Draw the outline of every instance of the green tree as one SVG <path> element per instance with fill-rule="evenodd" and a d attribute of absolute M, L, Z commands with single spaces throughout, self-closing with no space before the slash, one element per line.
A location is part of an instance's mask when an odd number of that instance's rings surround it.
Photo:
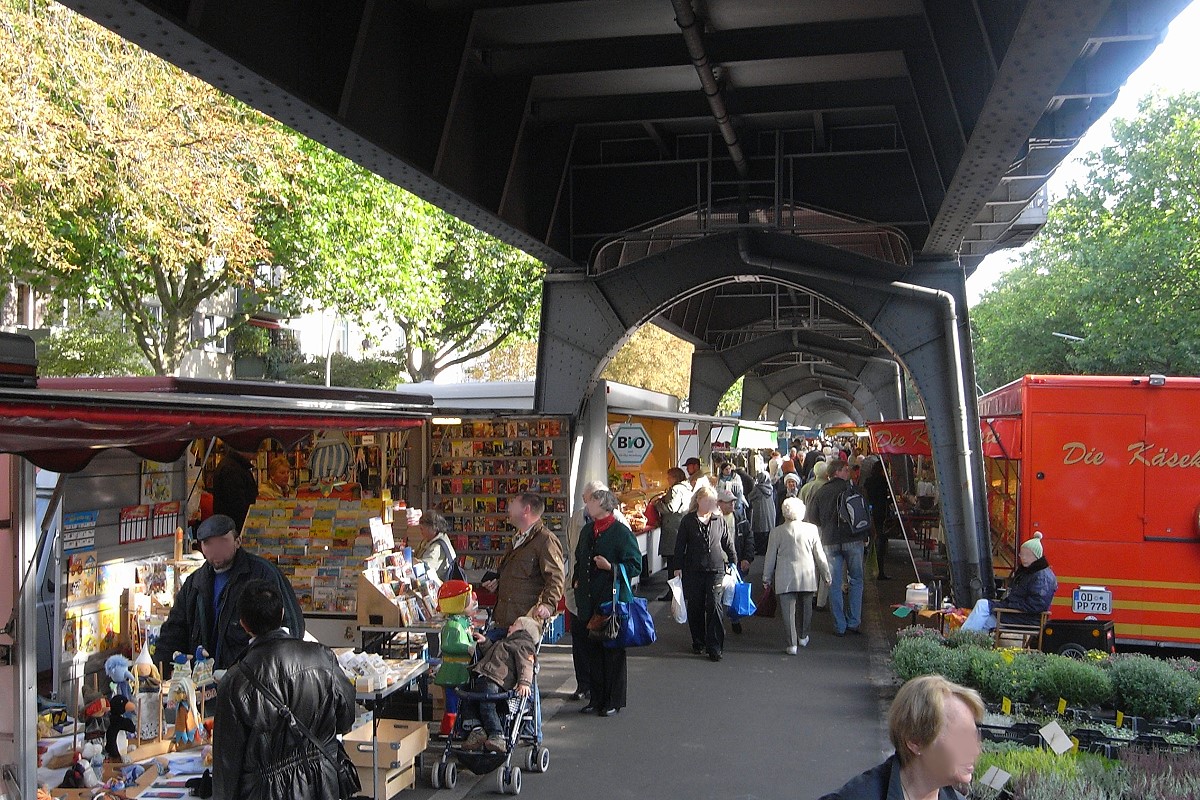
<path fill-rule="evenodd" d="M 270 221 L 269 234 L 279 261 L 305 268 L 296 280 L 296 287 L 321 305 L 358 320 L 378 320 L 374 331 L 377 342 L 395 336 L 400 348 L 403 371 L 414 381 L 431 380 L 447 368 L 473 360 L 510 341 L 529 341 L 537 331 L 543 266 L 532 258 L 462 222 L 322 146 L 296 136 L 305 162 L 281 212 Z"/>
<path fill-rule="evenodd" d="M 398 384 L 404 382 L 399 362 L 393 359 L 370 357 L 355 359 L 340 352 L 331 355 L 330 374 L 330 385 L 390 391 L 395 390 Z M 290 383 L 325 386 L 325 358 L 315 358 L 287 366 L 280 374 L 280 378 Z"/>
<path fill-rule="evenodd" d="M 263 208 L 278 204 L 297 154 L 278 124 L 64 7 L 41 0 L 0 0 L 0 262 L 7 272 L 61 298 L 80 298 L 86 307 L 119 309 L 135 343 L 158 374 L 175 373 L 184 354 L 203 340 L 193 332 L 192 318 L 205 301 L 237 289 L 250 290 L 235 324 L 257 307 L 278 298 L 278 280 L 260 266 L 269 262 L 270 252 L 258 229 Z"/>
<path fill-rule="evenodd" d="M 112 314 L 86 314 L 73 317 L 69 326 L 57 327 L 37 342 L 40 375 L 50 377 L 94 377 L 148 375 L 154 374 L 143 353 L 136 347 L 128 331 L 124 329 L 120 318 Z"/>
<path fill-rule="evenodd" d="M 1015 269 L 972 310 L 978 374 L 982 388 L 989 389 L 1027 373 L 1142 374 L 1153 372 L 1181 375 L 1200 374 L 1200 165 L 1195 156 L 1200 150 L 1200 93 L 1186 93 L 1175 96 L 1143 98 L 1134 118 L 1113 123 L 1113 144 L 1085 158 L 1088 175 L 1051 208 L 1048 223 Z M 1052 335 L 1053 331 L 1083 338 L 1070 343 Z"/>

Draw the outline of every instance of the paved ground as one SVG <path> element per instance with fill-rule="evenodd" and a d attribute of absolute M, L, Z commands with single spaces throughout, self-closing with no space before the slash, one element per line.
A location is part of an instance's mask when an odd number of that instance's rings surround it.
<path fill-rule="evenodd" d="M 889 614 L 908 579 L 885 582 L 867 579 L 863 636 L 834 637 L 829 613 L 816 613 L 811 644 L 796 657 L 786 656 L 779 619 L 747 619 L 743 635 L 728 634 L 724 659 L 716 664 L 692 654 L 686 627 L 670 619 L 668 603 L 650 601 L 660 639 L 652 647 L 630 652 L 629 707 L 615 718 L 578 715 L 579 704 L 565 699 L 575 687 L 568 644 L 543 648 L 541 684 L 544 699 L 545 737 L 552 763 L 547 774 L 526 776 L 521 796 L 578 800 L 658 797 L 744 799 L 810 800 L 834 789 L 890 752 L 881 720 L 894 688 L 885 664 L 896 622 Z M 442 800 L 494 793 L 494 776 L 477 780 L 467 772 L 455 790 L 436 793 L 420 784 L 408 797 L 419 800 L 437 795 Z M 639 590 L 652 598 L 663 591 L 661 581 Z M 891 574 L 904 576 L 903 563 L 897 560 Z"/>

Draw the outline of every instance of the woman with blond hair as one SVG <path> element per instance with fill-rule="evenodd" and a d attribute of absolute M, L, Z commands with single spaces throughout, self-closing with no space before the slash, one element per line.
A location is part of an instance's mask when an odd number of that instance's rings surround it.
<path fill-rule="evenodd" d="M 818 587 L 818 577 L 830 583 L 830 570 L 816 525 L 803 521 L 806 506 L 797 498 L 788 498 L 783 501 L 783 523 L 772 530 L 769 536 L 763 578 L 764 588 L 773 588 L 778 598 L 781 616 L 787 636 L 786 654 L 797 655 L 797 646 L 808 646 L 814 600 Z M 801 624 L 798 638 L 796 624 L 796 613 L 798 605 L 801 613 Z"/>
<path fill-rule="evenodd" d="M 690 511 L 681 519 L 674 555 L 674 574 L 682 576 L 683 591 L 694 654 L 707 653 L 711 661 L 718 661 L 723 657 L 724 625 L 722 607 L 722 582 L 726 563 L 736 564 L 737 556 L 733 546 L 732 534 L 717 506 L 717 492 L 711 486 L 703 485 L 698 488 L 692 498 Z"/>
<path fill-rule="evenodd" d="M 258 486 L 257 500 L 261 501 L 288 498 L 292 493 L 290 484 L 291 474 L 291 464 L 285 455 L 276 455 L 270 459 L 265 479 Z"/>
<path fill-rule="evenodd" d="M 893 702 L 888 715 L 889 737 L 896 752 L 881 764 L 857 776 L 836 792 L 823 796 L 823 800 L 964 800 L 958 788 L 969 785 L 981 749 L 977 725 L 986 710 L 977 691 L 956 684 L 939 675 L 927 675 L 910 680 L 902 686 Z"/>

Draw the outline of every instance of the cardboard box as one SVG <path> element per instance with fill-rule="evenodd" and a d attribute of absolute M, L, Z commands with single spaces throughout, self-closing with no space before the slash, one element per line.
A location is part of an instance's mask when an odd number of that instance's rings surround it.
<path fill-rule="evenodd" d="M 406 769 L 380 770 L 380 791 L 376 791 L 371 767 L 361 767 L 357 767 L 361 786 L 360 793 L 375 800 L 389 800 L 405 789 L 412 788 L 415 784 L 415 766 L 411 766 Z"/>
<path fill-rule="evenodd" d="M 411 766 L 416 756 L 426 750 L 430 733 L 426 722 L 382 719 L 378 723 L 377 738 L 372 742 L 372 723 L 367 723 L 354 729 L 343 737 L 343 743 L 353 763 L 369 770 L 372 766 L 372 751 L 376 751 L 378 764 L 381 769 L 405 769 Z"/>

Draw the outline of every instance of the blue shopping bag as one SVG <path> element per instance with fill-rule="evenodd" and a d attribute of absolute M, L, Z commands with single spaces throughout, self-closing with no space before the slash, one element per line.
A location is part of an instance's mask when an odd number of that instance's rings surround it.
<path fill-rule="evenodd" d="M 751 595 L 752 585 L 741 578 L 741 574 L 737 567 L 733 565 L 731 573 L 737 582 L 733 588 L 732 597 L 728 605 L 731 615 L 738 617 L 746 617 L 753 616 L 757 609 Z"/>
<path fill-rule="evenodd" d="M 601 604 L 599 613 L 606 615 L 614 613 L 619 620 L 619 629 L 616 638 L 603 640 L 604 647 L 623 648 L 646 646 L 653 643 L 656 639 L 655 627 L 645 599 L 632 594 L 623 565 L 617 565 L 618 572 L 614 580 L 614 601 Z M 620 584 L 625 586 L 633 600 L 629 602 L 615 600 L 619 596 L 617 589 Z"/>

